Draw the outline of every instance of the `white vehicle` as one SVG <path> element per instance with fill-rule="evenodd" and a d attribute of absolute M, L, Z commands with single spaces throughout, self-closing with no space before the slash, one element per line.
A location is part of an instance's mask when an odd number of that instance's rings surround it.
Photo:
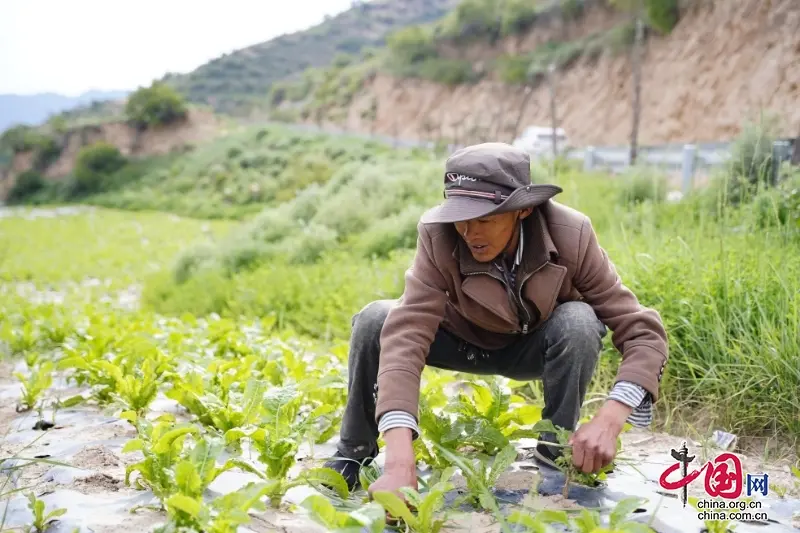
<path fill-rule="evenodd" d="M 544 158 L 548 158 L 552 157 L 553 136 L 553 129 L 549 127 L 532 126 L 525 129 L 519 137 L 512 142 L 513 146 L 520 148 L 524 150 L 533 156 Z M 560 155 L 570 148 L 569 141 L 564 130 L 560 128 L 555 129 L 556 149 Z"/>

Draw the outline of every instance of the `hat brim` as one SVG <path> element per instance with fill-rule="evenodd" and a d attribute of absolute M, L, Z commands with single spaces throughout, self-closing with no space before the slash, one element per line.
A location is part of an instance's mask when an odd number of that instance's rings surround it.
<path fill-rule="evenodd" d="M 524 187 L 515 190 L 503 203 L 497 204 L 490 201 L 459 196 L 448 198 L 443 202 L 422 215 L 421 220 L 422 224 L 450 223 L 461 222 L 473 219 L 539 206 L 563 191 L 559 186 L 543 184 Z"/>

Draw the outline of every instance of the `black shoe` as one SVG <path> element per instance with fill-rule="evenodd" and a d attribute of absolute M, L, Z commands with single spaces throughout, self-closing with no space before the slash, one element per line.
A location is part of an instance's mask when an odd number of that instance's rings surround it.
<path fill-rule="evenodd" d="M 562 456 L 562 449 L 559 447 L 547 446 L 546 442 L 555 442 L 555 437 L 550 438 L 543 435 L 539 440 L 536 447 L 532 452 L 532 455 L 538 464 L 554 469 L 561 470 L 563 469 L 556 463 L 556 459 Z"/>
<path fill-rule="evenodd" d="M 338 451 L 333 455 L 334 459 L 327 461 L 323 466 L 338 472 L 342 475 L 347 483 L 350 493 L 360 485 L 359 477 L 359 473 L 362 467 L 370 465 L 373 461 L 377 454 L 371 456 L 363 459 L 351 459 L 346 457 Z"/>

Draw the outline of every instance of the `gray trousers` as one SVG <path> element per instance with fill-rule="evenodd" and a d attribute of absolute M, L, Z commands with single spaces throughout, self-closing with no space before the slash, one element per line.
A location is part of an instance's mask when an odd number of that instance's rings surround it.
<path fill-rule="evenodd" d="M 545 405 L 541 416 L 557 425 L 571 430 L 575 428 L 580 416 L 580 409 L 597 362 L 606 330 L 589 305 L 582 302 L 568 302 L 558 306 L 547 321 L 506 348 L 495 351 L 487 351 L 471 345 L 440 328 L 432 344 L 425 364 L 436 368 L 480 375 L 499 375 L 521 381 L 542 379 Z M 375 418 L 377 378 L 380 352 L 380 333 L 387 315 L 396 300 L 378 300 L 369 304 L 353 317 L 348 366 L 348 396 L 340 431 L 339 452 L 346 457 L 359 460 L 378 453 L 377 439 L 379 434 Z"/>

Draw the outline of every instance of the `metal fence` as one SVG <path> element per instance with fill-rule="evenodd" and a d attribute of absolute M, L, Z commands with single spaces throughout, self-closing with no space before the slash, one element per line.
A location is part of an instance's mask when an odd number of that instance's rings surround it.
<path fill-rule="evenodd" d="M 723 167 L 730 162 L 732 142 L 711 142 L 692 144 L 675 144 L 640 146 L 638 150 L 637 164 L 656 168 L 667 173 L 680 177 L 682 192 L 686 193 L 693 188 L 696 177 L 709 174 L 713 169 Z M 589 171 L 603 169 L 613 173 L 620 173 L 630 166 L 630 147 L 625 145 L 618 146 L 589 146 L 570 150 L 563 154 L 569 160 L 582 161 L 584 170 Z M 387 136 L 351 132 L 343 129 L 305 124 L 279 123 L 280 125 L 300 130 L 347 136 L 380 142 L 396 147 L 419 147 L 432 149 L 436 147 L 436 142 L 417 139 L 404 139 Z M 783 162 L 791 160 L 793 151 L 800 148 L 795 145 L 795 139 L 780 139 L 773 142 L 773 159 L 779 164 L 773 165 L 776 173 Z M 445 147 L 449 153 L 463 146 L 452 144 Z"/>

